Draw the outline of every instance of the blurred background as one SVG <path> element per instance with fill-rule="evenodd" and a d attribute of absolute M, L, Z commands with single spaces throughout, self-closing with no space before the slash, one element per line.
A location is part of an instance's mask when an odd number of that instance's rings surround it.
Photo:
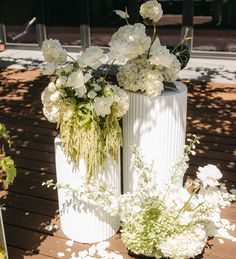
<path fill-rule="evenodd" d="M 112 11 L 117 9 L 124 10 L 127 5 L 130 16 L 130 23 L 141 21 L 139 14 L 139 6 L 146 1 L 137 0 L 46 0 L 0 0 L 0 41 L 6 44 L 8 48 L 16 48 L 35 49 L 40 48 L 42 41 L 46 38 L 57 38 L 69 49 L 85 47 L 91 44 L 102 46 L 107 46 L 112 34 L 124 22 Z M 189 33 L 193 37 L 189 44 L 192 52 L 209 55 L 218 55 L 221 51 L 225 54 L 232 55 L 236 54 L 236 19 L 234 14 L 236 11 L 236 0 L 158 0 L 162 5 L 164 12 L 164 16 L 158 24 L 159 36 L 163 44 L 178 42 L 186 27 L 190 29 Z"/>

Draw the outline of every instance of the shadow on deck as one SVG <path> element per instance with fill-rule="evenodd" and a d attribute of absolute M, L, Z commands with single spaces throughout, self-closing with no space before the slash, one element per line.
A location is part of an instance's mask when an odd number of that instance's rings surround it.
<path fill-rule="evenodd" d="M 9 152 L 14 159 L 18 170 L 18 174 L 14 184 L 8 191 L 1 191 L 1 204 L 5 204 L 7 210 L 3 213 L 4 218 L 6 235 L 10 259 L 28 258 L 32 256 L 39 259 L 50 258 L 58 258 L 58 252 L 62 252 L 66 255 L 61 258 L 70 258 L 71 253 L 90 248 L 89 245 L 76 243 L 71 247 L 66 246 L 67 237 L 61 232 L 58 214 L 57 193 L 53 190 L 40 186 L 42 182 L 51 179 L 55 180 L 54 149 L 53 142 L 57 132 L 54 125 L 50 124 L 43 116 L 40 95 L 42 91 L 48 83 L 48 78 L 40 76 L 40 70 L 2 70 L 0 76 L 0 121 L 6 124 L 14 143 L 12 148 Z M 235 130 L 236 84 L 222 83 L 212 83 L 204 80 L 185 81 L 189 88 L 188 101 L 188 112 L 187 135 L 198 134 L 202 140 L 198 148 L 196 156 L 191 159 L 188 174 L 193 175 L 198 167 L 211 163 L 217 165 L 223 173 L 223 178 L 231 189 L 236 185 L 235 169 L 236 153 L 235 147 L 236 143 Z M 224 247 L 215 239 L 209 242 L 209 248 L 205 249 L 205 253 L 199 258 L 234 259 L 236 252 L 236 244 L 225 240 Z M 111 239 L 110 249 L 119 251 L 125 258 L 129 258 L 118 234 Z M 225 217 L 236 223 L 236 204 L 232 204 L 232 206 L 223 211 Z M 48 226 L 55 226 L 49 230 Z"/>

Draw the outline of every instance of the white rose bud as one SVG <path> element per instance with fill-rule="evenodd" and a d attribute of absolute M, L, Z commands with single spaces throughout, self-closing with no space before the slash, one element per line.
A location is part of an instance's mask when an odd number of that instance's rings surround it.
<path fill-rule="evenodd" d="M 151 0 L 153 1 L 148 1 L 141 5 L 140 9 L 140 13 L 144 20 L 145 19 L 149 19 L 153 21 L 154 22 L 156 22 L 160 20 L 163 14 L 163 11 L 160 3 L 159 3 L 155 0 Z"/>

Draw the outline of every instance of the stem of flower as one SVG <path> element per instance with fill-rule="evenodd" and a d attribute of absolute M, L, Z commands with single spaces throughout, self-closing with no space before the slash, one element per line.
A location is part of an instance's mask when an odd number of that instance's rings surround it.
<path fill-rule="evenodd" d="M 71 56 L 67 53 L 68 58 L 69 56 L 76 64 L 76 60 Z"/>
<path fill-rule="evenodd" d="M 147 58 L 149 58 L 151 48 L 157 36 L 157 32 L 156 27 L 154 21 L 153 24 L 153 33 L 151 43 L 148 51 Z"/>
<path fill-rule="evenodd" d="M 128 14 L 127 5 L 125 8 L 125 20 L 127 24 L 128 25 L 129 25 L 128 18 Z"/>
<path fill-rule="evenodd" d="M 115 58 L 109 66 L 105 74 L 104 79 L 104 81 L 107 77 L 108 73 L 110 70 L 116 59 Z"/>
<path fill-rule="evenodd" d="M 184 205 L 180 210 L 177 216 L 177 219 L 178 217 L 182 211 L 186 208 L 189 203 L 194 195 L 195 194 L 198 192 L 201 186 L 201 185 L 197 187 L 193 192 L 187 201 Z"/>

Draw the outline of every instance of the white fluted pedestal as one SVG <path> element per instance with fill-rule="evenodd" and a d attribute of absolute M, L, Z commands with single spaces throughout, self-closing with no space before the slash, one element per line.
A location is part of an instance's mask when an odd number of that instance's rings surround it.
<path fill-rule="evenodd" d="M 116 233 L 120 226 L 120 221 L 119 217 L 113 217 L 97 207 L 81 201 L 76 198 L 76 195 L 73 195 L 65 189 L 59 189 L 58 192 L 59 206 L 61 223 L 61 227 L 65 235 L 72 240 L 83 243 L 93 243 L 108 239 Z M 86 171 L 85 166 L 82 160 L 80 161 L 79 165 L 74 167 L 73 165 L 65 155 L 61 147 L 61 139 L 58 137 L 55 138 L 55 144 L 56 166 L 57 182 L 61 184 L 69 184 L 72 188 L 76 188 L 81 178 L 86 175 Z M 116 164 L 113 160 L 107 158 L 103 172 L 96 172 L 101 175 L 107 184 L 115 189 L 117 194 L 120 194 L 120 163 Z"/>
<path fill-rule="evenodd" d="M 131 150 L 131 146 L 135 145 L 140 148 L 144 157 L 145 161 L 150 162 L 154 161 L 153 169 L 155 170 L 156 182 L 160 186 L 168 180 L 172 168 L 179 156 L 183 154 L 185 141 L 186 127 L 187 99 L 187 88 L 183 83 L 176 82 L 176 85 L 179 91 L 167 90 L 160 96 L 152 98 L 140 93 L 129 93 L 130 99 L 130 106 L 128 111 L 123 120 L 123 176 L 124 192 L 133 192 L 137 187 L 137 182 L 138 178 L 133 165 L 133 155 Z"/>

